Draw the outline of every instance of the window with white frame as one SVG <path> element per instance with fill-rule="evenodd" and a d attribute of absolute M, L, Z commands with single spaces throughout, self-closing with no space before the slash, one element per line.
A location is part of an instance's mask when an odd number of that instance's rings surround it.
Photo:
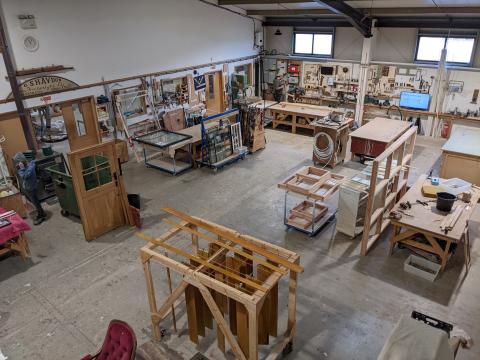
<path fill-rule="evenodd" d="M 294 42 L 293 46 L 294 50 L 294 54 L 301 55 L 305 55 L 323 57 L 333 57 L 333 48 L 334 36 L 333 32 L 325 33 L 318 33 L 298 32 L 294 32 Z"/>
<path fill-rule="evenodd" d="M 450 36 L 421 34 L 418 37 L 415 61 L 420 62 L 426 62 L 437 63 L 440 61 L 442 49 L 446 46 L 447 52 L 446 62 L 461 65 L 471 65 L 476 39 L 474 35 L 460 35 Z"/>

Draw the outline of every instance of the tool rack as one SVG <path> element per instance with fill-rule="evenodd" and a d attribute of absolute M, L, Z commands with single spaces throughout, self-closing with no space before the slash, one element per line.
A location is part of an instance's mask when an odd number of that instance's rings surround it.
<path fill-rule="evenodd" d="M 344 177 L 330 172 L 326 170 L 310 166 L 306 166 L 277 185 L 285 191 L 284 204 L 284 223 L 288 229 L 292 228 L 312 236 L 316 235 L 321 230 L 329 223 L 335 219 L 338 208 L 338 192 L 340 184 Z"/>
<path fill-rule="evenodd" d="M 279 282 L 282 277 L 288 276 L 288 314 L 287 329 L 272 348 L 266 359 L 275 359 L 282 353 L 291 352 L 295 333 L 297 276 L 304 271 L 298 254 L 280 247 L 197 217 L 191 216 L 171 208 L 165 208 L 165 212 L 178 218 L 181 222 L 164 219 L 172 228 L 161 236 L 156 238 L 141 233 L 137 235 L 149 243 L 139 250 L 144 269 L 154 337 L 160 341 L 162 334 L 160 325 L 171 312 L 174 330 L 176 330 L 175 308 L 179 305 L 178 301 L 184 293 L 190 340 L 198 344 L 200 336 L 205 336 L 206 329 L 213 329 L 215 323 L 218 347 L 225 353 L 227 351 L 225 338 L 237 359 L 258 360 L 258 345 L 268 345 L 271 337 L 278 337 L 278 308 Z M 151 268 L 151 261 L 158 262 L 166 268 L 170 294 L 161 306 L 157 306 L 156 296 Z M 173 289 L 171 271 L 180 274 L 179 283 Z"/>

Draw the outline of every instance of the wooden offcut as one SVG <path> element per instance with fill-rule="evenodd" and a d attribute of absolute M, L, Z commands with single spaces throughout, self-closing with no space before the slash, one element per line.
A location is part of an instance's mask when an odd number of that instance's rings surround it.
<path fill-rule="evenodd" d="M 230 349 L 237 359 L 258 359 L 258 344 L 268 344 L 271 336 L 277 336 L 278 314 L 278 282 L 284 275 L 289 275 L 288 310 L 288 319 L 286 332 L 272 349 L 268 358 L 276 358 L 287 345 L 291 345 L 295 331 L 297 272 L 303 272 L 303 268 L 299 264 L 299 256 L 293 252 L 202 219 L 169 208 L 164 210 L 182 220 L 178 223 L 167 220 L 174 228 L 157 238 L 143 234 L 138 235 L 149 243 L 141 249 L 140 253 L 144 268 L 154 336 L 157 340 L 161 338 L 160 324 L 170 313 L 174 314 L 172 307 L 176 307 L 182 294 L 185 294 L 186 310 L 190 341 L 198 344 L 210 329 L 216 332 L 218 346 L 223 353 Z M 150 265 L 151 260 L 158 262 L 171 271 L 177 272 L 182 276 L 179 284 L 174 288 L 161 307 L 157 306 Z"/>

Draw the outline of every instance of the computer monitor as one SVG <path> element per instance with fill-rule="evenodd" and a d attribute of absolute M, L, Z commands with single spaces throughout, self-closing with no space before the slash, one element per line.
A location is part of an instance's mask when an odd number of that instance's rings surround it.
<path fill-rule="evenodd" d="M 401 92 L 400 97 L 400 101 L 399 105 L 401 107 L 418 110 L 428 110 L 430 101 L 430 94 L 411 92 Z"/>

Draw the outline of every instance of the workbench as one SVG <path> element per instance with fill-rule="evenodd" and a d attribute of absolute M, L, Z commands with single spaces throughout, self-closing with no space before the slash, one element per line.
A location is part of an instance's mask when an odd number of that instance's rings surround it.
<path fill-rule="evenodd" d="M 389 119 L 387 118 L 377 117 L 363 126 L 354 131 L 350 134 L 351 142 L 351 148 L 352 156 L 364 156 L 373 158 L 378 157 L 381 153 L 385 151 L 387 147 L 395 141 L 411 127 L 411 123 L 407 122 Z"/>
<path fill-rule="evenodd" d="M 31 229 L 27 222 L 19 216 L 20 215 L 15 213 L 12 215 L 5 218 L 11 223 L 6 226 L 0 228 L 0 256 L 7 254 L 14 251 L 19 253 L 24 261 L 28 258 L 30 253 L 27 238 L 25 234 L 26 231 L 30 231 Z M 0 214 L 4 214 L 8 211 L 0 207 Z"/>
<path fill-rule="evenodd" d="M 444 178 L 459 178 L 480 186 L 480 128 L 457 125 L 453 127 L 450 138 L 442 148 L 442 161 L 441 165 L 440 176 Z"/>
<path fill-rule="evenodd" d="M 268 108 L 272 113 L 273 118 L 272 125 L 273 129 L 277 128 L 280 125 L 290 126 L 293 134 L 297 133 L 297 128 L 308 129 L 314 131 L 314 126 L 310 124 L 317 119 L 327 116 L 334 109 L 324 106 L 306 105 L 284 102 L 279 103 Z"/>
<path fill-rule="evenodd" d="M 440 226 L 448 214 L 440 211 L 436 209 L 436 201 L 422 195 L 422 185 L 427 181 L 427 175 L 421 175 L 417 181 L 393 208 L 393 211 L 403 214 L 401 219 L 390 219 L 393 226 L 392 236 L 390 240 L 390 253 L 391 255 L 397 242 L 405 246 L 424 251 L 438 256 L 441 260 L 441 271 L 445 268 L 449 255 L 452 244 L 457 244 L 464 241 L 465 255 L 465 260 L 468 267 L 469 261 L 469 221 L 480 198 L 480 191 L 472 188 L 472 197 L 469 205 L 459 200 L 455 201 L 451 212 L 454 212 L 456 207 L 464 207 L 458 219 L 455 223 L 451 231 L 446 232 L 441 230 Z M 408 201 L 413 205 L 410 210 L 402 210 L 399 205 Z M 427 205 L 418 204 L 417 200 L 427 202 Z M 418 240 L 420 235 L 425 241 Z M 440 186 L 445 179 L 440 179 Z"/>

